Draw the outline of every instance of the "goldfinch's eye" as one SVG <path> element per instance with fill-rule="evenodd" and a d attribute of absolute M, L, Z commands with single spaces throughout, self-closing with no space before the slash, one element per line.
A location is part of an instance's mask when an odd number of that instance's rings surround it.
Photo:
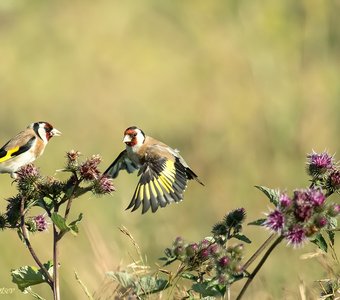
<path fill-rule="evenodd" d="M 134 133 L 133 132 L 132 137 L 136 137 L 137 135 L 137 133 Z"/>

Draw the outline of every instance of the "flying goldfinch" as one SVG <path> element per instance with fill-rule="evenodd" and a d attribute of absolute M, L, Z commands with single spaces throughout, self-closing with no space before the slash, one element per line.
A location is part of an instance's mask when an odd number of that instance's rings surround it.
<path fill-rule="evenodd" d="M 29 125 L 25 130 L 20 132 L 3 146 L 0 150 L 0 173 L 9 173 L 13 179 L 17 177 L 16 171 L 23 166 L 32 162 L 41 155 L 42 155 L 47 144 L 51 137 L 58 136 L 62 133 L 56 129 L 50 124 L 47 122 L 36 122 Z"/>
<path fill-rule="evenodd" d="M 142 130 L 134 126 L 125 129 L 123 142 L 126 144 L 126 149 L 119 154 L 119 155 L 103 174 L 113 178 L 117 177 L 120 170 L 126 170 L 129 174 L 139 169 L 138 175 L 140 178 L 132 199 L 127 209 L 134 211 L 142 204 L 142 213 L 146 213 L 151 206 L 152 212 L 156 212 L 159 207 L 164 207 L 173 202 L 180 202 L 183 198 L 183 194 L 187 185 L 187 180 L 194 179 L 198 182 L 203 185 L 196 175 L 190 168 L 181 156 L 178 151 L 155 139 L 144 134 Z"/>

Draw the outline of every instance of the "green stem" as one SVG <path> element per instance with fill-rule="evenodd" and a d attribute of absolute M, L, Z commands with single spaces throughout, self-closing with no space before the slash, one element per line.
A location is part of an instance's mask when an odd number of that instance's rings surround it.
<path fill-rule="evenodd" d="M 240 300 L 243 296 L 249 286 L 252 282 L 255 277 L 271 253 L 275 248 L 283 239 L 284 237 L 280 235 L 268 249 L 254 270 L 249 276 L 247 281 L 240 292 L 236 299 L 236 300 Z"/>
<path fill-rule="evenodd" d="M 53 286 L 54 296 L 54 300 L 60 300 L 60 296 L 59 277 L 59 249 L 58 245 L 59 239 L 59 235 L 57 229 L 55 225 L 53 225 Z"/>
<path fill-rule="evenodd" d="M 21 221 L 20 225 L 21 229 L 25 242 L 26 245 L 31 255 L 39 267 L 45 277 L 47 282 L 53 291 L 53 279 L 49 273 L 36 254 L 29 240 L 27 231 L 25 223 L 25 212 L 24 206 L 26 198 L 22 197 L 21 201 L 20 210 L 20 217 Z"/>
<path fill-rule="evenodd" d="M 256 259 L 261 253 L 270 243 L 273 239 L 275 235 L 274 233 L 267 238 L 267 239 L 259 248 L 245 264 L 244 263 L 243 269 L 246 270 Z"/>

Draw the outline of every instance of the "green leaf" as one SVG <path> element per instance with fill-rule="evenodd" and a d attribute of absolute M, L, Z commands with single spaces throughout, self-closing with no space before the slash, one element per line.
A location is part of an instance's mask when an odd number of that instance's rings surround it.
<path fill-rule="evenodd" d="M 266 218 L 263 218 L 256 220 L 249 223 L 247 225 L 263 226 L 266 220 L 267 220 Z"/>
<path fill-rule="evenodd" d="M 109 272 L 105 273 L 114 280 L 118 282 L 123 288 L 128 289 L 133 289 L 138 296 L 145 295 L 161 291 L 165 289 L 169 286 L 169 281 L 167 280 L 150 276 L 137 277 L 133 275 L 126 272 Z"/>
<path fill-rule="evenodd" d="M 65 218 L 62 217 L 62 216 L 55 212 L 54 211 L 51 215 L 51 219 L 54 224 L 62 231 L 68 231 L 71 229 L 67 226 Z"/>
<path fill-rule="evenodd" d="M 335 240 L 335 235 L 334 231 L 328 230 L 325 231 L 327 232 L 330 242 L 331 246 L 334 246 Z"/>
<path fill-rule="evenodd" d="M 53 203 L 51 199 L 47 197 L 43 197 L 41 200 L 40 198 L 37 204 L 41 207 L 41 208 L 46 209 L 46 208 L 50 210 L 53 208 Z"/>
<path fill-rule="evenodd" d="M 127 288 L 132 287 L 134 282 L 134 279 L 132 275 L 126 272 L 107 272 L 106 275 L 110 277 L 114 280 L 118 282 L 122 287 Z"/>
<path fill-rule="evenodd" d="M 80 214 L 76 220 L 71 222 L 68 226 L 71 231 L 72 234 L 77 235 L 79 231 L 79 229 L 77 225 L 82 219 L 83 215 L 81 212 Z"/>
<path fill-rule="evenodd" d="M 196 282 L 199 278 L 199 277 L 191 273 L 185 272 L 180 275 L 180 276 L 185 279 L 191 280 Z"/>
<path fill-rule="evenodd" d="M 47 281 L 41 270 L 35 267 L 31 266 L 24 266 L 15 270 L 11 270 L 12 282 L 16 284 L 21 291 L 25 291 L 28 287 L 38 284 L 42 283 L 47 282 Z M 45 267 L 51 275 L 52 272 L 52 266 L 53 266 L 51 261 L 47 262 L 49 263 L 44 264 Z"/>
<path fill-rule="evenodd" d="M 220 297 L 224 295 L 225 291 L 225 288 L 224 290 L 219 287 L 218 285 L 210 286 L 209 285 L 209 281 L 203 281 L 205 282 L 193 284 L 192 287 L 193 291 L 194 291 L 204 297 L 212 296 L 215 297 Z"/>
<path fill-rule="evenodd" d="M 251 242 L 251 240 L 249 238 L 242 234 L 235 234 L 233 237 L 246 243 L 250 244 Z"/>
<path fill-rule="evenodd" d="M 151 294 L 157 292 L 162 291 L 167 288 L 169 284 L 168 280 L 162 279 L 160 278 L 156 279 L 155 277 L 151 276 L 144 276 L 142 277 L 137 279 L 135 283 L 135 291 L 138 296 Z"/>
<path fill-rule="evenodd" d="M 337 218 L 333 217 L 329 218 L 329 227 L 330 229 L 334 229 L 337 228 Z"/>
<path fill-rule="evenodd" d="M 324 238 L 321 233 L 317 233 L 319 234 L 316 234 L 315 239 L 310 241 L 315 244 L 320 248 L 318 249 L 320 249 L 325 252 L 327 252 L 327 248 L 328 248 L 326 240 Z"/>
<path fill-rule="evenodd" d="M 77 219 L 68 224 L 66 222 L 65 218 L 64 218 L 60 215 L 58 213 L 54 212 L 53 214 L 52 212 L 51 218 L 54 224 L 59 228 L 61 232 L 65 232 L 72 231 L 70 232 L 74 235 L 77 235 L 79 231 L 77 224 L 82 220 L 83 215 L 81 212 Z"/>
<path fill-rule="evenodd" d="M 269 198 L 270 202 L 277 206 L 279 203 L 280 194 L 278 190 L 276 190 L 261 186 L 254 186 L 261 191 Z"/>

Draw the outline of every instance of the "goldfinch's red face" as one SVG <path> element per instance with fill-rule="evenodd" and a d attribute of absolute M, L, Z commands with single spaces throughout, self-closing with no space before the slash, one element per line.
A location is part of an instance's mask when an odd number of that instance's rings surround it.
<path fill-rule="evenodd" d="M 33 129 L 40 138 L 46 143 L 54 136 L 60 136 L 61 134 L 61 132 L 52 126 L 50 123 L 46 122 L 35 122 L 37 123 L 33 123 L 28 127 Z"/>
<path fill-rule="evenodd" d="M 132 147 L 139 145 L 139 146 L 143 144 L 145 137 L 144 133 L 139 129 L 138 128 L 133 126 L 126 129 L 124 133 L 124 137 L 123 141 L 127 146 Z"/>
<path fill-rule="evenodd" d="M 46 137 L 47 141 L 49 141 L 51 137 L 56 136 L 60 136 L 61 134 L 61 132 L 54 128 L 53 127 L 52 125 L 46 122 L 44 126 L 44 129 L 46 133 Z"/>

